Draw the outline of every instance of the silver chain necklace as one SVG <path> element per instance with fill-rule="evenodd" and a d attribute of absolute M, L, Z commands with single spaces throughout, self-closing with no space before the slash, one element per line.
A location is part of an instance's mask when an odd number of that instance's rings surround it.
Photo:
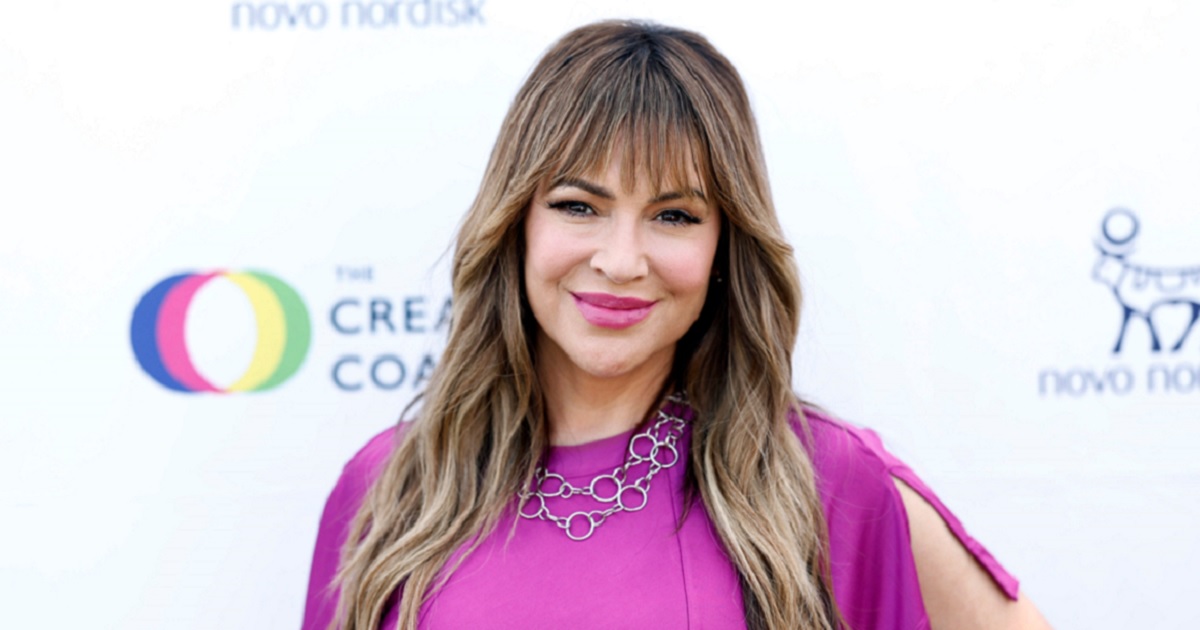
<path fill-rule="evenodd" d="M 647 505 L 650 482 L 657 473 L 675 465 L 680 459 L 677 443 L 685 424 L 684 420 L 660 409 L 653 424 L 632 437 L 627 448 L 625 462 L 611 473 L 595 476 L 586 487 L 575 487 L 560 474 L 547 471 L 544 465 L 539 465 L 535 472 L 534 488 L 517 493 L 522 503 L 519 512 L 523 518 L 550 521 L 560 528 L 573 541 L 587 540 L 601 523 L 614 513 L 639 511 Z M 599 502 L 612 505 L 604 509 L 576 511 L 564 517 L 551 513 L 546 502 L 547 498 L 560 497 L 566 500 L 576 495 L 589 496 Z M 650 464 L 645 474 L 633 480 L 628 479 L 628 472 L 632 467 L 646 463 Z M 577 519 L 582 519 L 583 534 L 577 535 L 572 528 Z M 683 405 L 683 397 L 676 395 L 669 400 Z"/>

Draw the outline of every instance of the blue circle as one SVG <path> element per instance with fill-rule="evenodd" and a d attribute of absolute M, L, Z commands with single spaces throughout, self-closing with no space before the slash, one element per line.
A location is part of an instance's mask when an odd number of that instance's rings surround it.
<path fill-rule="evenodd" d="M 161 281 L 144 294 L 134 309 L 130 330 L 130 338 L 135 357 L 145 372 L 165 387 L 171 390 L 188 393 L 193 392 L 169 374 L 163 363 L 156 336 L 158 315 L 165 298 L 176 285 L 192 275 L 186 273 L 169 277 Z"/>
<path fill-rule="evenodd" d="M 1140 227 L 1137 217 L 1130 210 L 1118 207 L 1110 210 L 1106 215 L 1102 223 L 1102 233 L 1105 239 L 1110 243 L 1118 246 L 1127 244 L 1137 236 Z M 1110 231 L 1110 223 L 1116 216 L 1124 216 L 1128 218 L 1132 224 L 1132 228 L 1128 235 L 1122 239 L 1114 238 Z"/>

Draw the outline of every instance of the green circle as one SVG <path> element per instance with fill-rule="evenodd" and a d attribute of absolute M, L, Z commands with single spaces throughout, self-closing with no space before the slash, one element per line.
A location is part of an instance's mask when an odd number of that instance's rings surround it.
<path fill-rule="evenodd" d="M 256 271 L 246 271 L 247 274 L 265 283 L 277 297 L 283 311 L 285 323 L 285 345 L 278 367 L 270 377 L 252 391 L 264 391 L 274 388 L 292 376 L 303 363 L 311 342 L 311 324 L 308 311 L 298 293 L 283 281 L 271 275 Z"/>

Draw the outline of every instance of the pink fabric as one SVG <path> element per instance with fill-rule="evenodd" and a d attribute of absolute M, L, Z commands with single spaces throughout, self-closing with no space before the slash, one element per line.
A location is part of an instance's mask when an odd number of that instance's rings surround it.
<path fill-rule="evenodd" d="M 680 527 L 677 522 L 683 509 L 684 465 L 660 471 L 652 482 L 645 510 L 614 514 L 585 542 L 572 542 L 552 523 L 517 518 L 510 508 L 494 534 L 485 539 L 450 578 L 445 587 L 424 604 L 420 616 L 420 628 L 745 628 L 739 581 L 702 506 L 694 506 Z M 830 556 L 835 598 L 851 629 L 928 629 L 911 550 L 905 509 L 891 479 L 894 474 L 931 502 L 1010 599 L 1017 596 L 1017 581 L 980 545 L 911 470 L 884 449 L 877 435 L 808 410 L 811 445 L 793 416 L 793 426 L 812 455 L 830 535 Z M 325 630 L 336 604 L 336 593 L 329 588 L 346 530 L 366 491 L 394 447 L 395 428 L 374 437 L 347 465 L 324 509 L 314 555 L 303 629 Z M 621 465 L 631 432 L 584 445 L 554 448 L 548 455 L 548 467 L 578 484 Z M 559 499 L 549 505 L 556 515 L 584 508 L 575 499 L 565 505 Z M 398 607 L 392 605 L 381 628 L 395 629 Z M 679 447 L 685 454 L 689 436 L 686 430 Z"/>
<path fill-rule="evenodd" d="M 961 522 L 926 484 L 920 479 L 914 471 L 885 449 L 879 436 L 871 429 L 859 428 L 851 431 L 862 443 L 863 448 L 879 458 L 892 476 L 904 482 L 926 500 L 941 516 L 952 532 L 986 570 L 1009 599 L 1016 600 L 1019 592 L 1019 581 L 1008 573 L 982 544 L 969 535 Z"/>

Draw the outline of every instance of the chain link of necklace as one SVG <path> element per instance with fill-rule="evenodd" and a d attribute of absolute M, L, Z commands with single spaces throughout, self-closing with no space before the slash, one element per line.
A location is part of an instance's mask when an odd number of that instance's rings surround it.
<path fill-rule="evenodd" d="M 650 482 L 656 474 L 675 465 L 680 459 L 677 443 L 686 421 L 660 409 L 653 425 L 634 435 L 629 442 L 624 463 L 608 474 L 597 475 L 585 488 L 573 485 L 560 474 L 547 471 L 543 464 L 535 470 L 535 481 L 533 489 L 519 492 L 521 517 L 529 519 L 540 519 L 554 523 L 573 541 L 587 540 L 601 524 L 615 513 L 639 511 L 647 505 Z M 604 509 L 575 511 L 566 516 L 555 515 L 549 510 L 546 499 L 557 497 L 567 499 L 579 495 L 592 497 L 596 501 L 611 505 Z M 632 480 L 627 477 L 631 467 L 646 463 L 650 464 L 644 475 Z M 587 526 L 581 536 L 573 532 L 573 525 L 578 519 Z M 672 402 L 682 402 L 682 397 L 672 396 Z"/>

